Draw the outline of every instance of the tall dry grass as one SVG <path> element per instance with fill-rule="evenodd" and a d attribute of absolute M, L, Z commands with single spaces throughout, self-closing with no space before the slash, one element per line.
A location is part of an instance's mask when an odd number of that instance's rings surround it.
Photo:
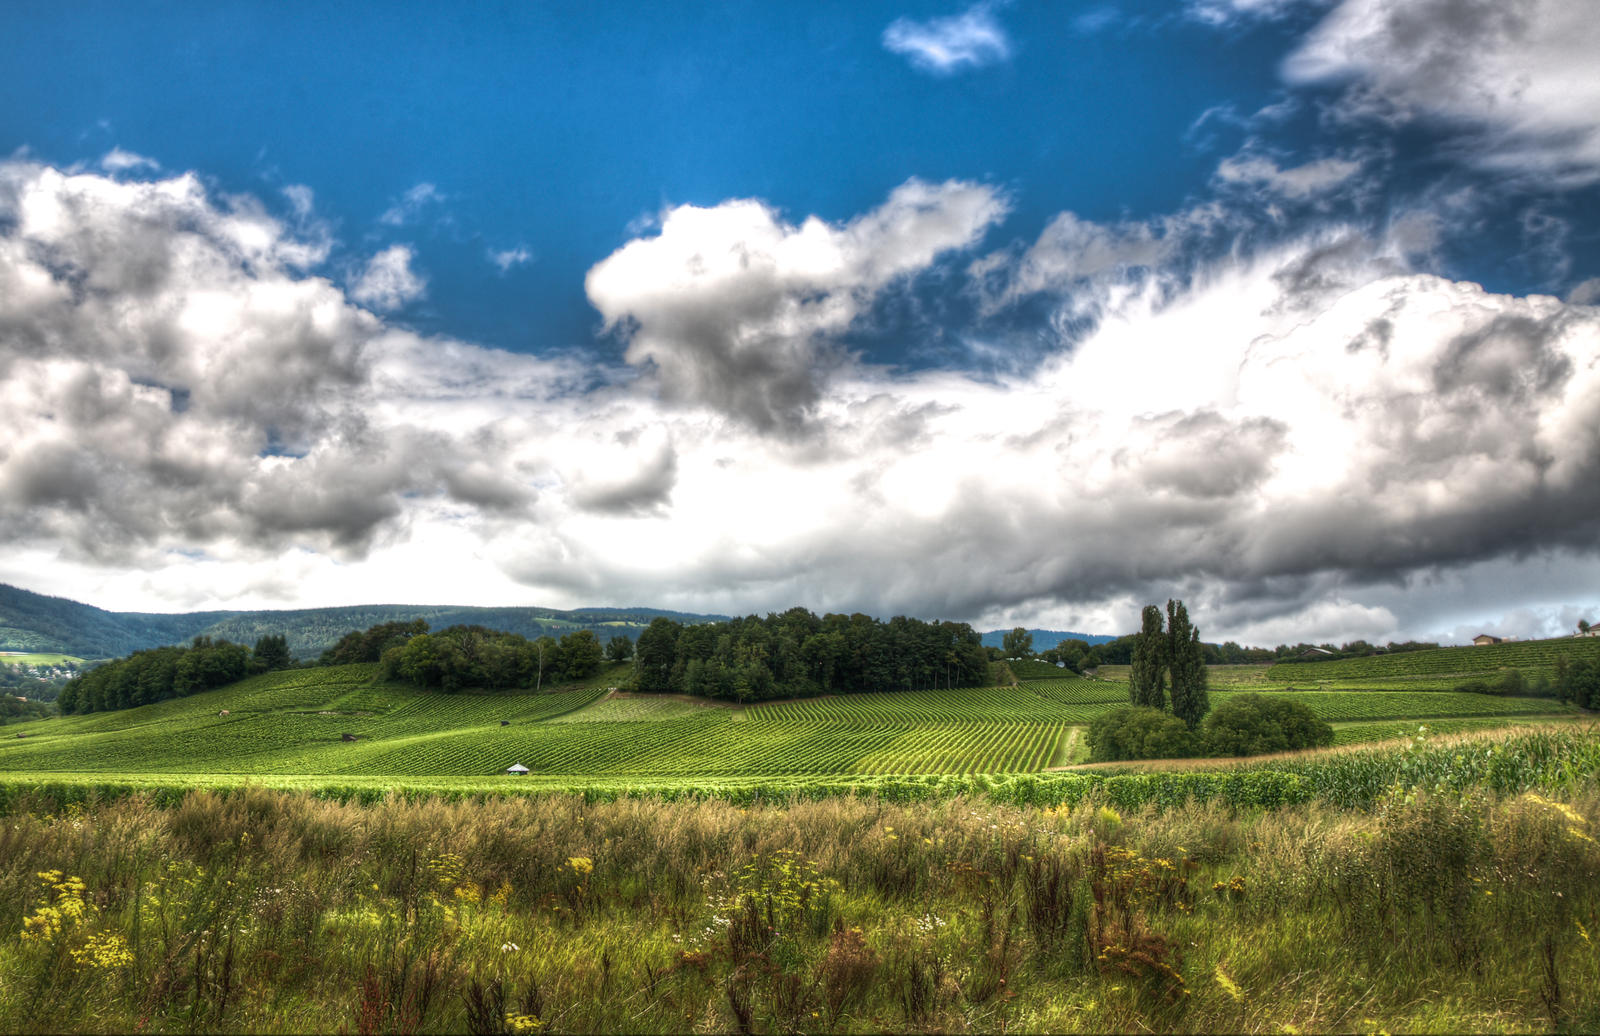
<path fill-rule="evenodd" d="M 1600 1028 L 1600 798 L 1394 793 L 1368 812 L 1317 805 L 1239 812 L 1216 803 L 1121 814 L 1102 803 L 1049 811 L 966 799 L 896 804 L 847 797 L 766 807 L 635 799 L 589 804 L 576 797 L 343 804 L 252 788 L 226 796 L 198 791 L 167 809 L 133 798 L 60 811 L 38 800 L 0 822 L 0 1025 L 6 1031 L 280 1032 L 953 1031 L 1388 1031 Z"/>

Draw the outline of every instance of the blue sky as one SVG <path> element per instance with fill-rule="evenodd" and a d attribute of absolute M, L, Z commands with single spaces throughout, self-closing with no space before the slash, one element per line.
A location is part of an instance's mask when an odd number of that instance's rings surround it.
<path fill-rule="evenodd" d="M 1255 640 L 1555 632 L 1596 604 L 1594 326 L 1600 293 L 1600 79 L 1589 66 L 1600 39 L 1582 0 L 1177 0 L 1167 5 L 1080 3 L 6 5 L 0 31 L 23 44 L 0 71 L 0 290 L 0 366 L 18 427 L 0 461 L 0 521 L 17 547 L 0 578 L 114 607 L 285 606 L 400 600 L 567 605 L 644 603 L 729 612 L 803 605 L 1112 631 L 1130 626 L 1143 600 L 1185 595 L 1212 631 Z"/>

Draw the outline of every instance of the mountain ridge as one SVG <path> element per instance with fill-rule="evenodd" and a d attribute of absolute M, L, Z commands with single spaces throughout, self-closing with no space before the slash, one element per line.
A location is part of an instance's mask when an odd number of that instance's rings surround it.
<path fill-rule="evenodd" d="M 299 658 L 314 658 L 346 633 L 382 623 L 423 619 L 436 629 L 459 624 L 476 624 L 533 638 L 589 629 L 604 640 L 621 632 L 635 637 L 657 615 L 688 623 L 724 621 L 730 616 L 684 612 L 643 606 L 617 607 L 585 607 L 568 610 L 533 607 L 368 604 L 321 608 L 275 609 L 232 609 L 171 613 L 111 611 L 63 597 L 47 595 L 0 582 L 0 650 L 52 651 L 90 659 L 120 657 L 137 650 L 187 642 L 200 635 L 252 645 L 260 636 L 282 634 L 288 638 L 291 653 Z M 1094 645 L 1116 639 L 1110 635 L 1031 629 L 1034 650 L 1046 650 L 1067 639 L 1080 639 Z M 1008 629 L 981 632 L 983 645 L 999 647 Z"/>

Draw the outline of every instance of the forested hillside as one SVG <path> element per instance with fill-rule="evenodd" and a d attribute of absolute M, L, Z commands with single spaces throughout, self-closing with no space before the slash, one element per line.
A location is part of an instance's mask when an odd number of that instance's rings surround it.
<path fill-rule="evenodd" d="M 88 659 L 119 657 L 150 648 L 186 643 L 199 636 L 251 645 L 264 635 L 285 635 L 292 656 L 314 659 L 348 633 L 384 623 L 426 620 L 434 630 L 456 625 L 475 625 L 534 638 L 588 629 L 604 640 L 621 632 L 635 638 L 655 617 L 667 617 L 687 624 L 726 618 L 646 608 L 590 608 L 568 611 L 540 608 L 497 608 L 399 605 L 376 605 L 294 610 L 218 611 L 165 614 L 156 613 L 112 612 L 63 598 L 46 596 L 0 583 L 0 650 L 60 652 Z"/>

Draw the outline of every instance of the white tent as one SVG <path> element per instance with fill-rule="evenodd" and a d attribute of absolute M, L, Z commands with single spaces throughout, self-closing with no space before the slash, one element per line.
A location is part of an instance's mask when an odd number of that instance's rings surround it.
<path fill-rule="evenodd" d="M 520 763 L 517 763 L 506 769 L 507 774 L 522 775 L 530 772 L 528 768 Z"/>

